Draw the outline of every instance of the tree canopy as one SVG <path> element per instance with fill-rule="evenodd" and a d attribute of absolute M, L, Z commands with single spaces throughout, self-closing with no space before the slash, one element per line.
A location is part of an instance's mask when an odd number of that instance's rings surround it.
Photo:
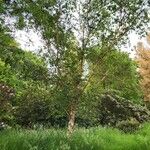
<path fill-rule="evenodd" d="M 66 108 L 65 108 L 68 115 L 68 134 L 72 133 L 74 126 L 77 107 L 87 86 L 90 81 L 92 76 L 91 71 L 85 69 L 88 64 L 90 54 L 93 58 L 93 64 L 94 68 L 99 68 L 99 64 L 106 61 L 104 59 L 107 54 L 107 59 L 111 61 L 114 55 L 111 52 L 127 38 L 128 33 L 133 30 L 142 31 L 149 20 L 148 14 L 149 2 L 146 0 L 133 0 L 129 1 L 115 0 L 111 1 L 97 0 L 86 0 L 82 1 L 78 0 L 48 0 L 44 1 L 38 0 L 31 1 L 27 0 L 11 0 L 7 1 L 1 1 L 1 23 L 7 23 L 6 17 L 14 18 L 16 24 L 15 29 L 22 28 L 34 29 L 41 34 L 46 47 L 42 53 L 47 62 L 51 72 L 50 78 L 52 82 L 49 85 L 54 89 L 57 94 L 57 98 L 65 104 Z M 40 74 L 33 74 L 28 69 L 33 67 L 35 70 L 34 62 L 36 59 L 37 71 L 41 66 L 42 62 L 37 60 L 32 54 L 26 53 L 27 57 L 34 61 L 30 64 L 30 61 L 25 59 L 25 78 L 28 77 L 34 79 L 42 80 L 45 76 L 45 70 Z M 126 76 L 131 71 L 131 76 L 136 73 L 132 71 L 132 66 L 126 57 L 122 55 L 124 64 L 126 71 Z M 124 88 L 118 87 L 114 84 L 109 83 L 113 81 L 108 80 L 106 84 L 112 88 Z M 101 72 L 107 72 L 113 66 L 106 65 L 104 70 Z M 136 83 L 135 79 L 131 85 L 127 88 L 132 88 Z M 120 84 L 119 78 L 121 75 L 116 80 L 116 84 Z M 98 47 L 99 51 L 95 52 L 94 47 Z M 113 77 L 117 74 L 122 72 L 114 72 Z M 120 83 L 125 85 L 124 80 L 126 79 L 120 79 L 123 81 Z M 131 68 L 125 67 L 131 65 Z M 102 65 L 100 69 L 104 69 Z M 129 79 L 127 83 L 131 83 Z M 119 58 L 117 60 L 114 58 L 117 62 Z"/>

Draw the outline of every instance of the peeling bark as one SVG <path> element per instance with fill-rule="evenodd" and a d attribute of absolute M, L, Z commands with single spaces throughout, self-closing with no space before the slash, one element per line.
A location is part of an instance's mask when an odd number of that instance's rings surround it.
<path fill-rule="evenodd" d="M 75 124 L 75 114 L 76 116 L 75 106 L 73 105 L 71 106 L 70 107 L 69 116 L 68 127 L 67 132 L 67 136 L 69 136 L 73 133 Z"/>

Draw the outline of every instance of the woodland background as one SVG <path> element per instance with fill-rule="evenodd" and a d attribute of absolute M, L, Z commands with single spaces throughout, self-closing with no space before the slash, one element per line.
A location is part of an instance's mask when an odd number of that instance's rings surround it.
<path fill-rule="evenodd" d="M 4 149 L 30 148 L 40 149 L 41 145 L 37 145 L 24 138 L 33 139 L 38 143 L 42 140 L 50 144 L 52 149 L 75 149 L 77 144 L 77 149 L 98 149 L 101 147 L 104 149 L 109 149 L 107 143 L 98 141 L 94 145 L 94 141 L 98 138 L 104 139 L 111 138 L 108 133 L 112 133 L 112 137 L 117 141 L 120 137 L 124 137 L 128 138 L 129 150 L 138 144 L 133 142 L 140 132 L 141 126 L 150 119 L 150 56 L 149 44 L 150 42 L 150 35 L 145 36 L 145 29 L 149 24 L 149 2 L 140 0 L 124 1 L 117 0 L 112 1 L 94 0 L 77 1 L 49 0 L 42 1 L 18 0 L 6 1 L 0 0 L 0 100 L 0 127 L 2 138 L 0 145 Z M 35 53 L 21 49 L 13 36 L 13 32 L 19 30 L 28 30 L 33 29 L 40 34 L 44 44 L 44 48 Z M 128 42 L 128 35 L 131 31 L 135 31 L 140 35 L 146 37 L 147 45 L 139 42 L 135 50 L 137 55 L 135 59 L 131 59 L 128 53 L 121 51 L 120 46 Z M 150 137 L 147 134 L 147 139 L 143 142 L 143 136 L 140 144 L 148 147 L 149 143 L 146 143 Z M 145 128 L 141 131 L 142 135 L 149 129 L 149 124 L 146 123 Z M 87 143 L 82 138 L 83 148 L 79 140 L 82 134 L 87 139 Z M 7 18 L 14 19 L 14 25 L 9 25 Z M 21 147 L 18 143 L 27 141 L 26 146 Z M 16 143 L 15 148 L 10 146 L 11 142 Z M 24 140 L 20 142 L 20 133 Z M 72 137 L 73 141 L 68 141 L 68 137 Z M 6 134 L 11 135 L 9 140 Z M 67 137 L 64 130 L 67 129 Z M 37 139 L 34 138 L 34 134 L 37 135 Z M 125 144 L 123 140 L 121 147 Z M 41 149 L 48 148 L 43 146 Z M 50 139 L 46 141 L 46 138 L 52 138 Z M 48 135 L 53 133 L 54 136 Z M 67 141 L 66 145 L 63 142 Z"/>

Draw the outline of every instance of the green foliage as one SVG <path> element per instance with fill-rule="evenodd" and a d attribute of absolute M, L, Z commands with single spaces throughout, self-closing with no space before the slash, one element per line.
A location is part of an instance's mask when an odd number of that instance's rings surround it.
<path fill-rule="evenodd" d="M 2 122 L 5 126 L 5 123 L 9 124 L 13 124 L 13 118 L 14 120 L 12 111 L 13 109 L 11 103 L 12 99 L 14 98 L 15 92 L 14 90 L 5 84 L 4 83 L 0 83 L 0 105 L 1 103 L 0 108 L 0 125 Z"/>
<path fill-rule="evenodd" d="M 5 96 L 5 99 L 1 96 L 7 94 L 3 93 L 3 89 L 0 89 L 0 100 L 1 104 L 0 121 L 3 121 L 12 125 L 15 119 L 14 114 L 18 105 L 20 99 L 23 98 L 22 96 L 27 89 L 27 87 L 33 83 L 34 81 L 34 85 L 36 88 L 40 87 L 40 88 L 44 85 L 49 83 L 49 79 L 47 66 L 45 62 L 42 58 L 31 52 L 26 52 L 18 48 L 16 43 L 10 35 L 6 34 L 6 29 L 2 28 L 2 26 L 0 26 L 1 39 L 0 50 L 0 85 L 3 84 L 10 87 L 10 89 L 14 89 L 15 93 L 13 99 L 10 100 L 9 98 Z M 2 104 L 4 100 L 5 101 L 3 106 Z M 12 121 L 10 124 L 10 120 Z M 45 98 L 48 98 L 48 94 L 47 97 Z"/>
<path fill-rule="evenodd" d="M 34 54 L 30 52 L 24 52 L 24 51 L 17 48 L 18 47 L 12 48 L 10 47 L 8 50 L 6 46 L 5 49 L 0 49 L 0 57 L 5 63 L 9 65 L 12 72 L 14 72 L 19 79 L 24 80 L 32 80 L 37 81 L 39 80 L 44 81 L 48 80 L 48 70 L 46 65 L 43 60 Z"/>
<path fill-rule="evenodd" d="M 66 124 L 66 117 L 64 117 L 63 111 L 59 110 L 59 108 L 56 99 L 54 99 L 52 89 L 49 88 L 44 86 L 44 84 L 39 86 L 39 85 L 34 83 L 30 83 L 30 85 L 26 87 L 26 88 L 20 97 L 18 104 L 18 107 L 15 114 L 16 122 L 20 125 L 26 127 L 34 127 L 34 125 L 39 124 L 46 126 L 55 126 L 64 127 Z"/>
<path fill-rule="evenodd" d="M 88 92 L 84 93 L 82 97 L 79 105 L 78 106 L 78 112 L 77 116 L 76 123 L 79 127 L 93 127 L 98 126 L 100 125 L 98 120 L 99 112 L 98 110 L 97 112 L 97 106 L 99 105 L 99 101 L 101 96 L 101 94 L 97 92 L 92 91 L 94 92 L 89 91 L 91 92 Z M 79 119 L 81 118 L 82 120 L 78 120 L 79 117 Z"/>
<path fill-rule="evenodd" d="M 129 131 L 133 131 L 139 127 L 140 123 L 148 121 L 150 118 L 150 113 L 148 109 L 146 109 L 146 107 L 139 105 L 135 104 L 132 102 L 128 100 L 126 100 L 118 96 L 110 94 L 105 94 L 100 101 L 98 108 L 99 116 L 99 120 L 100 124 L 117 127 L 117 128 L 122 129 L 126 132 Z"/>
<path fill-rule="evenodd" d="M 20 119 L 21 124 L 27 125 L 51 120 L 51 116 L 55 116 L 58 120 L 58 116 L 69 115 L 76 112 L 78 106 L 82 109 L 82 104 L 86 105 L 90 103 L 83 103 L 80 104 L 81 100 L 85 100 L 84 96 L 85 94 L 88 101 L 91 97 L 91 107 L 97 99 L 96 97 L 92 98 L 92 95 L 96 96 L 108 89 L 120 91 L 120 96 L 137 101 L 140 96 L 137 84 L 137 77 L 134 63 L 130 60 L 126 54 L 115 51 L 112 52 L 115 46 L 122 42 L 129 32 L 134 29 L 142 30 L 145 24 L 147 24 L 149 20 L 146 7 L 147 1 L 136 0 L 128 1 L 102 1 L 94 0 L 79 2 L 75 0 L 68 1 L 64 0 L 61 1 L 51 0 L 44 1 L 38 0 L 31 1 L 27 0 L 16 0 L 14 1 L 2 1 L 0 8 L 2 10 L 0 15 L 2 16 L 0 30 L 1 35 L 0 54 L 0 61 L 2 76 L 0 77 L 1 81 L 8 84 L 16 90 L 16 98 L 13 102 L 13 106 L 19 106 L 18 111 L 18 121 Z M 30 52 L 26 52 L 19 49 L 15 41 L 6 33 L 9 29 L 4 29 L 4 20 L 7 15 L 14 18 L 16 22 L 16 28 L 22 29 L 24 28 L 33 29 L 41 33 L 45 46 L 44 53 L 43 55 L 49 64 L 47 65 L 42 58 Z M 90 67 L 87 71 L 87 75 L 85 75 L 85 64 Z M 91 71 L 94 76 L 90 81 Z M 90 116 L 92 121 L 94 121 L 93 114 Z M 84 118 L 83 111 L 80 115 Z M 57 109 L 54 107 L 57 102 Z M 79 36 L 74 36 L 76 32 Z M 46 69 L 49 65 L 50 70 Z M 90 83 L 91 87 L 87 88 Z M 34 83 L 32 87 L 30 87 L 32 83 Z M 51 88 L 53 93 L 51 96 Z M 61 107 L 60 111 L 56 111 Z M 90 58 L 94 55 L 93 59 Z"/>
<path fill-rule="evenodd" d="M 17 44 L 16 43 L 12 37 L 10 35 L 6 34 L 7 29 L 4 29 L 1 25 L 0 27 L 1 44 L 0 47 L 0 58 L 1 72 L 0 81 L 6 82 L 10 85 L 18 90 L 24 86 L 22 85 L 26 83 L 24 82 L 31 80 L 44 82 L 48 82 L 48 71 L 47 66 L 43 59 L 38 57 L 37 55 L 30 52 L 26 52 L 18 48 Z"/>
<path fill-rule="evenodd" d="M 5 62 L 0 59 L 0 101 L 1 105 L 0 106 L 0 122 L 3 122 L 7 124 L 12 125 L 14 124 L 13 107 L 13 105 L 12 105 L 15 98 L 19 93 L 19 88 L 18 84 L 20 85 L 23 83 L 19 81 L 14 73 L 13 73 L 9 64 L 5 64 Z M 11 92 L 13 88 L 13 92 L 11 94 Z M 17 89 L 17 93 L 16 91 Z"/>
<path fill-rule="evenodd" d="M 91 60 L 90 60 L 91 64 L 89 67 L 90 71 L 94 74 L 90 84 L 89 83 L 90 88 L 93 92 L 94 88 L 96 92 L 100 92 L 110 90 L 118 91 L 118 93 L 120 96 L 133 101 L 138 104 L 141 100 L 142 93 L 139 86 L 138 81 L 139 77 L 138 76 L 136 62 L 135 64 L 134 60 L 130 59 L 128 54 L 124 52 L 116 51 L 118 50 L 113 50 L 113 51 L 109 53 L 99 62 L 97 66 L 95 66 L 95 59 Z M 103 55 L 104 52 L 105 54 L 105 51 L 103 51 L 98 48 L 95 50 L 99 51 L 100 54 L 95 55 L 98 56 L 96 57 Z M 92 59 L 94 57 L 90 56 L 89 59 Z"/>
<path fill-rule="evenodd" d="M 16 114 L 16 118 L 17 122 L 23 126 L 32 126 L 37 123 L 46 123 L 50 116 L 53 111 L 52 107 L 50 107 L 51 101 L 51 97 L 50 93 L 46 89 L 42 88 L 35 84 L 28 86 L 21 95 L 20 98 L 17 111 Z"/>
<path fill-rule="evenodd" d="M 41 125 L 45 127 L 50 127 L 50 126 L 58 128 L 59 127 L 66 127 L 68 119 L 67 116 L 67 111 L 64 109 L 66 108 L 65 103 L 63 106 L 64 95 L 59 95 L 59 93 L 55 93 L 54 89 L 45 86 L 44 84 L 39 86 L 39 85 L 34 83 L 30 83 L 30 85 L 26 87 L 20 96 L 17 103 L 17 108 L 15 114 L 15 122 L 23 127 L 28 127 L 32 128 L 37 125 Z M 79 112 L 76 118 L 76 126 L 81 127 L 89 127 L 98 125 L 96 115 L 96 107 L 92 108 L 94 106 L 88 107 L 87 108 L 87 103 L 89 99 L 88 98 L 90 97 L 85 97 L 85 100 L 79 106 L 78 112 L 79 110 Z M 90 108 L 91 108 L 90 113 L 89 110 Z M 99 100 L 95 101 L 98 102 L 98 101 Z"/>

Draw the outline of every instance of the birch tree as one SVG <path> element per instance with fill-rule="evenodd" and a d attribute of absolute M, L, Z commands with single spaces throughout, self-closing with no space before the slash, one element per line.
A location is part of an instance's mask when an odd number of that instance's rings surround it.
<path fill-rule="evenodd" d="M 93 46 L 97 46 L 104 51 L 103 52 L 99 51 L 94 59 L 95 59 L 95 67 L 105 56 L 105 55 L 126 39 L 128 33 L 132 30 L 139 30 L 139 32 L 148 21 L 147 9 L 148 5 L 146 0 L 143 1 L 139 0 L 126 1 L 118 0 L 70 0 L 30 0 L 11 0 L 6 3 L 3 0 L 3 14 L 10 16 L 14 16 L 17 22 L 17 27 L 21 28 L 28 27 L 29 29 L 33 28 L 37 31 L 41 33 L 43 40 L 45 44 L 45 48 L 43 54 L 48 62 L 50 67 L 52 83 L 51 83 L 58 95 L 57 96 L 62 106 L 65 109 L 68 116 L 68 135 L 71 135 L 75 126 L 75 118 L 77 111 L 77 106 L 80 102 L 83 93 L 91 79 L 93 75 L 88 73 L 88 69 L 85 70 L 87 63 L 88 55 L 93 52 L 92 50 Z"/>

